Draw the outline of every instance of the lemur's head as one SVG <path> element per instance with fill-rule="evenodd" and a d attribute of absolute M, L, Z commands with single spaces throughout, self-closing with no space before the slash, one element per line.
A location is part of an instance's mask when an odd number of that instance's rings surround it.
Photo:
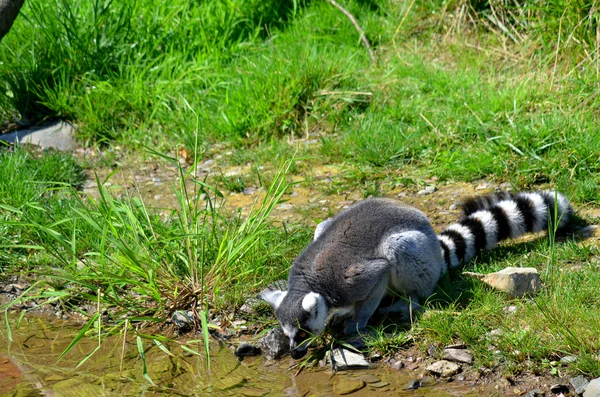
<path fill-rule="evenodd" d="M 295 359 L 301 358 L 306 354 L 308 345 L 307 338 L 318 335 L 322 333 L 325 327 L 325 322 L 329 308 L 324 298 L 319 294 L 314 292 L 310 292 L 304 295 L 290 294 L 286 291 L 277 290 L 264 292 L 260 295 L 264 300 L 273 306 L 277 317 L 284 333 L 290 339 L 290 350 L 291 356 Z"/>

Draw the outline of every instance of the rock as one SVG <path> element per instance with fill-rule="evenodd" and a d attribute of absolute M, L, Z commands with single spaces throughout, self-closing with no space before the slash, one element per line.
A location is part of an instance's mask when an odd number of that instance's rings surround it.
<path fill-rule="evenodd" d="M 366 374 L 361 376 L 357 379 L 359 379 L 368 384 L 375 383 L 379 382 L 380 380 L 376 375 L 370 374 Z"/>
<path fill-rule="evenodd" d="M 577 361 L 577 357 L 572 355 L 569 355 L 565 356 L 560 359 L 560 363 L 565 364 L 569 364 L 573 363 Z"/>
<path fill-rule="evenodd" d="M 444 350 L 443 359 L 449 361 L 457 362 L 461 363 L 472 364 L 473 358 L 469 351 L 464 349 L 454 349 L 448 348 Z"/>
<path fill-rule="evenodd" d="M 242 192 L 245 195 L 253 195 L 258 190 L 254 187 L 246 187 L 248 188 L 244 188 Z"/>
<path fill-rule="evenodd" d="M 418 389 L 422 387 L 426 387 L 434 385 L 436 383 L 434 379 L 428 376 L 427 376 L 420 379 L 415 379 L 408 383 L 407 389 L 414 390 Z"/>
<path fill-rule="evenodd" d="M 370 363 L 366 361 L 363 355 L 351 351 L 346 349 L 341 348 L 337 348 L 327 352 L 325 357 L 326 363 L 331 364 L 333 370 L 341 370 L 357 368 L 366 368 L 370 367 Z"/>
<path fill-rule="evenodd" d="M 404 367 L 404 365 L 402 361 L 395 361 L 395 362 L 391 364 L 391 368 L 395 370 L 399 370 Z"/>
<path fill-rule="evenodd" d="M 258 341 L 258 346 L 261 352 L 269 359 L 278 359 L 284 356 L 289 353 L 289 340 L 284 334 L 281 328 L 277 327 L 278 328 L 271 329 L 266 335 Z"/>
<path fill-rule="evenodd" d="M 560 384 L 555 384 L 550 387 L 550 391 L 555 394 L 564 393 L 569 393 L 569 389 L 568 385 Z"/>
<path fill-rule="evenodd" d="M 517 311 L 517 307 L 513 305 L 511 305 L 503 308 L 503 311 L 508 314 L 513 314 Z"/>
<path fill-rule="evenodd" d="M 478 279 L 496 289 L 507 293 L 512 297 L 519 297 L 536 293 L 541 289 L 541 282 L 536 268 L 520 268 L 508 267 L 498 272 L 487 274 L 483 274 L 468 272 L 463 272 L 464 275 Z"/>
<path fill-rule="evenodd" d="M 428 347 L 427 352 L 429 356 L 434 357 L 436 356 L 437 352 L 437 350 L 435 346 L 430 344 Z"/>
<path fill-rule="evenodd" d="M 419 368 L 419 365 L 414 363 L 409 363 L 405 364 L 406 365 L 404 366 L 408 369 L 413 371 Z"/>
<path fill-rule="evenodd" d="M 413 379 L 415 380 L 411 380 L 406 388 L 407 389 L 411 390 L 415 390 L 421 387 L 421 380 L 419 379 Z"/>
<path fill-rule="evenodd" d="M 537 388 L 528 392 L 523 396 L 526 397 L 537 397 L 544 396 L 544 392 L 541 389 Z"/>
<path fill-rule="evenodd" d="M 361 380 L 353 378 L 339 377 L 334 381 L 333 388 L 334 392 L 338 394 L 343 395 L 350 394 L 361 389 L 365 387 L 365 383 Z"/>
<path fill-rule="evenodd" d="M 248 298 L 240 308 L 239 311 L 246 314 L 251 314 L 256 313 L 257 309 L 257 308 L 261 306 L 263 301 L 260 299 L 256 297 L 251 297 L 253 298 Z"/>
<path fill-rule="evenodd" d="M 589 382 L 589 383 L 585 389 L 585 392 L 583 393 L 583 397 L 600 397 L 600 378 L 596 378 Z"/>
<path fill-rule="evenodd" d="M 458 343 L 454 344 L 448 345 L 444 348 L 449 349 L 465 349 L 467 348 L 466 344 L 462 343 Z"/>
<path fill-rule="evenodd" d="M 33 128 L 0 135 L 0 140 L 7 142 L 18 143 L 26 143 L 39 146 L 44 149 L 51 148 L 61 151 L 70 151 L 76 149 L 76 142 L 74 138 L 75 128 L 70 124 L 62 121 L 58 121 L 45 126 Z"/>
<path fill-rule="evenodd" d="M 174 312 L 172 318 L 173 323 L 182 331 L 189 330 L 191 329 L 193 324 L 194 324 L 193 318 L 189 316 L 187 312 L 179 310 L 179 311 Z"/>
<path fill-rule="evenodd" d="M 571 379 L 569 383 L 570 383 L 573 388 L 574 388 L 577 395 L 579 395 L 583 393 L 588 385 L 590 383 L 588 379 L 581 375 L 580 375 Z"/>
<path fill-rule="evenodd" d="M 283 203 L 283 204 L 278 205 L 275 209 L 283 211 L 287 211 L 292 209 L 294 208 L 292 204 L 287 203 Z"/>
<path fill-rule="evenodd" d="M 417 192 L 418 195 L 428 195 L 433 193 L 436 191 L 436 187 L 434 186 L 427 186 L 426 188 Z"/>
<path fill-rule="evenodd" d="M 389 385 L 389 382 L 382 381 L 378 382 L 369 384 L 370 387 L 377 388 L 381 388 L 385 387 Z"/>
<path fill-rule="evenodd" d="M 456 374 L 460 371 L 461 367 L 459 365 L 449 361 L 443 360 L 439 361 L 435 362 L 427 367 L 426 366 L 426 370 L 431 373 L 443 377 L 449 377 Z"/>
<path fill-rule="evenodd" d="M 236 349 L 234 353 L 234 355 L 238 357 L 255 356 L 260 354 L 260 349 L 250 343 L 246 342 L 242 342 Z"/>

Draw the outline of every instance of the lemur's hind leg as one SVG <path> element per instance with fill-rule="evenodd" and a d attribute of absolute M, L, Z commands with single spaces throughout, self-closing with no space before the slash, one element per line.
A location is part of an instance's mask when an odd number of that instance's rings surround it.
<path fill-rule="evenodd" d="M 380 309 L 380 313 L 390 313 L 401 312 L 409 317 L 411 303 L 413 313 L 423 310 L 419 303 L 421 298 L 425 298 L 431 295 L 446 265 L 441 253 L 441 247 L 433 229 L 420 231 L 411 230 L 392 234 L 387 238 L 382 246 L 382 253 L 390 261 L 389 288 L 391 293 L 399 295 L 400 300 L 388 307 Z"/>

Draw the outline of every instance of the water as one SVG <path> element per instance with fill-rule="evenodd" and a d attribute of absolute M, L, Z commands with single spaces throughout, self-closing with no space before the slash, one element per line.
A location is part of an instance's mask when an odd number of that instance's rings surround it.
<path fill-rule="evenodd" d="M 150 341 L 144 341 L 149 376 L 155 385 L 143 377 L 143 366 L 134 337 L 130 335 L 125 343 L 124 356 L 121 361 L 123 337 L 118 335 L 106 338 L 99 350 L 87 361 L 77 368 L 79 362 L 97 347 L 97 340 L 92 337 L 83 339 L 58 363 L 58 358 L 80 329 L 78 325 L 66 322 L 49 321 L 42 317 L 31 316 L 22 320 L 17 330 L 15 320 L 11 321 L 13 343 L 9 342 L 6 327 L 0 329 L 0 396 L 162 396 L 169 395 L 200 396 L 322 396 L 335 395 L 334 390 L 340 390 L 334 384 L 346 385 L 367 374 L 376 376 L 378 383 L 365 385 L 351 396 L 461 396 L 496 395 L 492 391 L 474 388 L 459 382 L 438 382 L 431 386 L 414 391 L 405 389 L 411 379 L 416 378 L 416 373 L 408 370 L 394 371 L 384 364 L 371 369 L 333 373 L 320 368 L 307 369 L 300 371 L 292 360 L 267 361 L 261 357 L 252 357 L 241 360 L 235 357 L 228 346 L 215 344 L 211 346 L 210 373 L 205 357 L 187 352 L 179 347 L 183 340 L 165 345 L 174 356 L 169 356 Z M 191 348 L 202 353 L 203 348 L 200 342 L 187 344 Z"/>

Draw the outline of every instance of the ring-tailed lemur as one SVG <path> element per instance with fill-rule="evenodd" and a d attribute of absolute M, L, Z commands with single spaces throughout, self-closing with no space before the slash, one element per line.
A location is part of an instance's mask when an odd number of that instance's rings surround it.
<path fill-rule="evenodd" d="M 429 221 L 421 211 L 388 199 L 370 198 L 356 204 L 317 226 L 313 242 L 298 256 L 290 270 L 287 291 L 263 291 L 262 298 L 273 306 L 284 333 L 289 337 L 292 357 L 300 358 L 307 352 L 306 339 L 311 335 L 318 335 L 324 330 L 328 314 L 334 309 L 341 309 L 352 314 L 343 327 L 346 334 L 356 332 L 365 327 L 386 293 L 401 294 L 415 302 L 432 294 L 440 276 L 448 270 L 472 259 L 480 250 L 491 249 L 504 239 L 518 237 L 525 233 L 546 230 L 555 220 L 555 207 L 558 211 L 558 228 L 566 224 L 572 212 L 569 202 L 563 195 L 550 191 L 513 194 L 501 193 L 468 200 L 463 206 L 463 218 L 436 235 Z M 392 312 L 406 307 L 406 303 L 402 302 L 385 309 Z"/>

